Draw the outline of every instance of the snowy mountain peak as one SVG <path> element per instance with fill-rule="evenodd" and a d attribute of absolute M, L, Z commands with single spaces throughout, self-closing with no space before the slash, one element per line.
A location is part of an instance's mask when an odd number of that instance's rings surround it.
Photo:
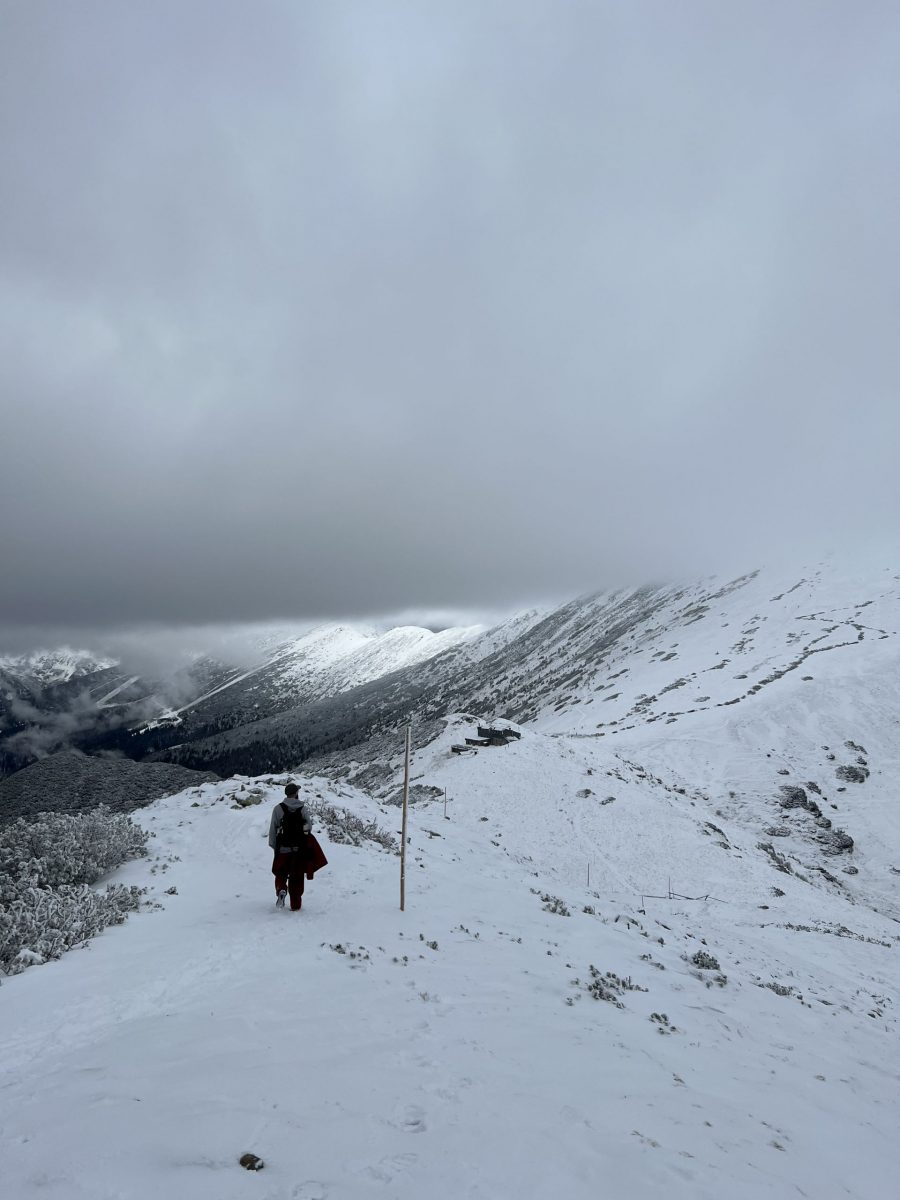
<path fill-rule="evenodd" d="M 116 666 L 116 660 L 106 657 L 99 656 L 88 650 L 61 647 L 53 650 L 40 650 L 24 655 L 12 657 L 0 657 L 0 668 L 12 676 L 33 679 L 43 685 L 49 685 L 68 682 L 74 679 Z"/>
<path fill-rule="evenodd" d="M 364 645 L 376 635 L 376 631 L 366 626 L 357 626 L 341 624 L 322 624 L 298 637 L 280 645 L 277 650 L 275 657 L 301 656 L 309 663 L 317 661 L 324 665 L 347 654 Z"/>
<path fill-rule="evenodd" d="M 281 650 L 273 661 L 282 685 L 311 681 L 318 676 L 319 691 L 337 692 L 365 683 L 415 663 L 422 662 L 453 646 L 473 639 L 482 631 L 480 626 L 445 630 L 438 633 L 417 626 L 397 626 L 381 632 L 370 626 L 328 625 L 319 627 Z"/>

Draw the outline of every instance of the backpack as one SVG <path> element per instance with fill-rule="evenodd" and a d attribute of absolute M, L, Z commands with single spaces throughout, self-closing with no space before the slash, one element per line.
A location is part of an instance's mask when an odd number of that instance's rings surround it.
<path fill-rule="evenodd" d="M 282 821 L 278 836 L 278 843 L 279 849 L 290 848 L 306 848 L 306 833 L 304 827 L 307 823 L 306 814 L 302 806 L 293 810 L 282 805 Z"/>

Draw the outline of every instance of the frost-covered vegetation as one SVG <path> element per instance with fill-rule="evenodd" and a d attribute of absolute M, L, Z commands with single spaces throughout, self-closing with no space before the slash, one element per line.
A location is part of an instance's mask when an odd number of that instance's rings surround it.
<path fill-rule="evenodd" d="M 137 763 L 121 757 L 96 756 L 69 751 L 47 756 L 0 781 L 0 828 L 21 817 L 31 818 L 49 811 L 71 813 L 94 810 L 101 803 L 114 812 L 129 812 L 147 805 L 161 797 L 175 794 L 190 786 L 216 780 L 216 776 L 208 772 L 196 772 L 168 763 Z"/>
<path fill-rule="evenodd" d="M 141 889 L 110 884 L 102 893 L 91 887 L 106 873 L 130 859 L 144 855 L 148 835 L 125 816 L 101 808 L 78 817 L 48 812 L 31 821 L 20 819 L 0 832 L 0 972 L 13 975 L 33 964 L 59 957 L 67 948 L 84 943 L 111 924 L 119 923 L 140 904 Z"/>
<path fill-rule="evenodd" d="M 347 809 L 335 806 L 321 799 L 316 799 L 310 805 L 311 812 L 318 822 L 327 832 L 329 839 L 334 843 L 359 846 L 367 841 L 371 841 L 390 851 L 397 851 L 397 844 L 393 836 L 380 828 L 374 821 L 366 821 Z"/>

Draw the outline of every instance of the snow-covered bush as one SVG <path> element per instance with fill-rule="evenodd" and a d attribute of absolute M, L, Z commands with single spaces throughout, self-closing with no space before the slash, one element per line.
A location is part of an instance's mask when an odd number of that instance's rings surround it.
<path fill-rule="evenodd" d="M 127 816 L 111 813 L 104 806 L 76 816 L 45 812 L 32 821 L 20 819 L 0 832 L 0 889 L 5 878 L 27 880 L 36 886 L 53 888 L 68 884 L 94 883 L 110 870 L 144 853 L 148 835 Z"/>
<path fill-rule="evenodd" d="M 836 769 L 836 774 L 837 778 L 846 782 L 861 783 L 865 783 L 868 778 L 870 773 L 868 767 L 864 765 L 854 765 L 839 765 Z"/>
<path fill-rule="evenodd" d="M 773 980 L 768 982 L 760 982 L 758 986 L 772 990 L 777 996 L 784 997 L 798 995 L 796 988 L 788 985 L 783 985 L 778 982 Z"/>
<path fill-rule="evenodd" d="M 119 864 L 144 853 L 147 835 L 128 818 L 99 809 L 77 816 L 47 813 L 30 822 L 21 819 L 0 832 L 0 973 L 13 974 L 32 964 L 59 957 L 68 947 L 85 943 L 109 924 L 119 923 L 140 904 L 141 889 L 115 885 L 97 893 L 90 885 Z"/>
<path fill-rule="evenodd" d="M 313 815 L 326 829 L 329 838 L 333 843 L 360 846 L 366 841 L 372 841 L 388 850 L 397 852 L 397 844 L 392 835 L 379 828 L 374 821 L 366 822 L 345 808 L 338 808 L 322 800 L 315 800 L 309 806 Z"/>
<path fill-rule="evenodd" d="M 667 1014 L 655 1012 L 651 1014 L 650 1019 L 655 1025 L 659 1033 L 666 1035 L 678 1032 L 676 1028 L 670 1021 Z"/>
<path fill-rule="evenodd" d="M 690 959 L 691 963 L 700 970 L 720 970 L 720 965 L 717 959 L 704 951 L 697 951 Z"/>
<path fill-rule="evenodd" d="M 589 981 L 583 981 L 577 978 L 571 981 L 574 985 L 581 988 L 595 1000 L 602 1000 L 612 1004 L 619 1009 L 624 1009 L 625 1005 L 621 1002 L 620 998 L 626 991 L 639 992 L 648 992 L 647 988 L 633 982 L 630 976 L 620 977 L 613 972 L 608 971 L 602 974 L 593 964 L 589 964 Z"/>
<path fill-rule="evenodd" d="M 821 839 L 825 853 L 835 855 L 847 851 L 852 851 L 854 847 L 854 839 L 841 828 L 834 828 L 823 834 Z"/>
<path fill-rule="evenodd" d="M 787 859 L 782 855 L 777 852 L 771 842 L 758 842 L 756 847 L 768 855 L 776 869 L 787 874 L 793 874 L 793 869 Z"/>
<path fill-rule="evenodd" d="M 540 897 L 543 903 L 543 909 L 554 914 L 564 916 L 571 916 L 570 911 L 567 905 L 561 898 L 545 893 L 541 893 Z"/>
<path fill-rule="evenodd" d="M 25 887 L 17 898 L 0 904 L 0 973 L 16 974 L 30 965 L 57 958 L 67 949 L 86 942 L 111 924 L 121 923 L 130 912 L 140 906 L 141 889 L 136 887 L 110 886 L 103 892 L 96 892 L 87 884 L 53 888 Z"/>

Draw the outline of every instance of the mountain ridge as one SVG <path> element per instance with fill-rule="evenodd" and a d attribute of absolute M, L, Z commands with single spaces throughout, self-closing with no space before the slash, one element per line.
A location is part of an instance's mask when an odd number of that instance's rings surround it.
<path fill-rule="evenodd" d="M 283 639 L 284 628 L 257 629 L 218 642 L 217 653 L 231 656 L 235 661 L 198 654 L 160 680 L 131 670 L 127 661 L 66 648 L 0 659 L 0 777 L 46 754 L 70 748 L 94 751 L 127 747 L 129 728 L 170 728 L 184 723 L 186 713 L 196 725 L 205 711 L 217 720 L 232 707 L 231 721 L 237 722 L 284 709 L 300 701 L 340 692 L 407 664 L 414 663 L 474 637 L 481 629 L 477 626 L 435 632 L 410 625 L 381 630 L 369 625 L 326 624 Z M 152 645 L 144 649 L 143 658 L 152 657 Z"/>
<path fill-rule="evenodd" d="M 900 591 L 896 571 L 881 568 L 864 579 L 823 564 L 807 575 L 764 570 L 686 585 L 659 585 L 594 594 L 504 625 L 500 638 L 494 630 L 428 659 L 341 693 L 217 730 L 201 730 L 199 738 L 172 737 L 181 744 L 138 746 L 138 752 L 224 773 L 266 770 L 345 748 L 413 720 L 431 721 L 453 711 L 472 711 L 485 720 L 501 718 L 583 736 L 615 738 L 660 723 L 666 727 L 696 720 L 703 711 L 751 706 L 765 690 L 832 687 L 845 670 L 883 675 L 890 696 L 900 654 Z"/>

